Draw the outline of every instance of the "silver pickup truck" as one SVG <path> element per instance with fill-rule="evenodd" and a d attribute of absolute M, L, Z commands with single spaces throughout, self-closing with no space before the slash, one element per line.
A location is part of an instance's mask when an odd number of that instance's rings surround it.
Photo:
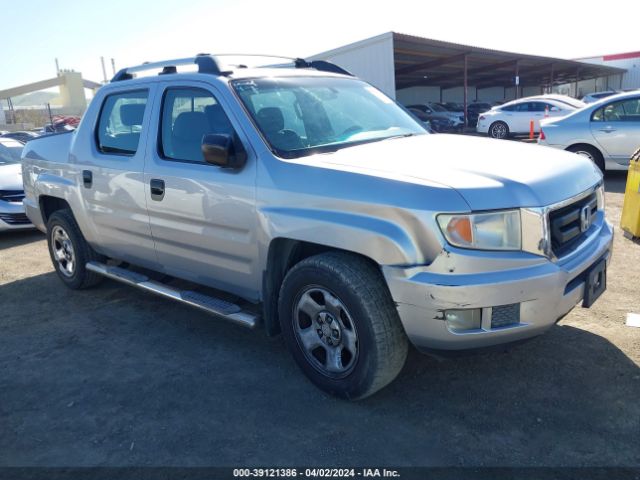
<path fill-rule="evenodd" d="M 281 333 L 302 371 L 320 388 L 344 398 L 357 399 L 370 395 L 395 379 L 405 361 L 409 343 L 424 351 L 473 349 L 523 340 L 543 333 L 579 303 L 588 308 L 606 287 L 606 268 L 611 254 L 613 230 L 605 219 L 602 175 L 587 158 L 549 148 L 462 136 L 428 134 L 415 118 L 380 91 L 328 62 L 297 60 L 264 67 L 223 64 L 223 57 L 203 56 L 124 69 L 98 91 L 76 131 L 29 141 L 22 154 L 26 215 L 47 235 L 51 258 L 62 283 L 73 289 L 95 286 L 104 276 L 173 299 L 248 327 L 263 325 L 269 335 Z M 140 71 L 156 69 L 159 75 L 138 76 Z M 190 63 L 198 72 L 177 72 Z"/>

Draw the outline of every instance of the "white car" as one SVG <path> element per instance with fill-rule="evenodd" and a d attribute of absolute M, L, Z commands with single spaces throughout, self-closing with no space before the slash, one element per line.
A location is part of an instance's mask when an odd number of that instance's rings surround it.
<path fill-rule="evenodd" d="M 23 147 L 21 143 L 11 139 L 4 139 L 0 138 L 0 231 L 34 228 L 30 221 L 26 216 L 23 204 L 24 192 L 20 158 Z"/>
<path fill-rule="evenodd" d="M 565 100 L 561 100 L 552 96 L 537 96 L 515 100 L 494 108 L 487 112 L 483 113 L 478 117 L 477 132 L 487 134 L 491 137 L 501 139 L 513 135 L 529 134 L 530 130 L 530 122 L 534 121 L 534 133 L 539 131 L 540 120 L 549 117 L 563 117 L 575 111 L 578 107 L 570 104 Z"/>

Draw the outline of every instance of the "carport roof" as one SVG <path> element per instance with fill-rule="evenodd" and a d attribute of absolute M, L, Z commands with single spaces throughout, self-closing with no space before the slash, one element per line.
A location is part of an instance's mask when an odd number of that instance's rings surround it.
<path fill-rule="evenodd" d="M 396 90 L 413 86 L 436 86 L 444 88 L 463 86 L 465 56 L 467 63 L 468 86 L 480 87 L 513 86 L 516 73 L 520 76 L 520 86 L 548 86 L 624 73 L 625 69 L 556 58 L 521 54 L 458 44 L 392 32 L 395 68 Z"/>

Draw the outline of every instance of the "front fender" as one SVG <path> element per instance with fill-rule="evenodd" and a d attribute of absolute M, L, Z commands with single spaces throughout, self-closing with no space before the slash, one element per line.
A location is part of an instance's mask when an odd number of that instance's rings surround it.
<path fill-rule="evenodd" d="M 417 222 L 402 222 L 397 219 L 385 218 L 360 213 L 307 208 L 285 207 L 272 207 L 261 210 L 261 217 L 271 238 L 285 238 L 313 243 L 350 251 L 366 256 L 381 265 L 411 265 L 422 264 L 426 261 L 424 253 L 430 249 L 424 245 L 425 236 L 420 240 L 409 224 Z M 436 251 L 440 248 L 435 246 Z"/>

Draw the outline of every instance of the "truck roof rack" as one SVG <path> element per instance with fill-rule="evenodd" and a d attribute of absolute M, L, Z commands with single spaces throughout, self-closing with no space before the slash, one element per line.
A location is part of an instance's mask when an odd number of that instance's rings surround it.
<path fill-rule="evenodd" d="M 212 54 L 199 54 L 194 57 L 190 57 L 178 59 L 155 62 L 146 62 L 140 65 L 121 69 L 116 74 L 110 81 L 114 82 L 132 79 L 134 73 L 155 69 L 162 69 L 159 75 L 177 73 L 177 66 L 192 65 L 198 65 L 198 73 L 212 74 L 217 76 L 230 74 L 231 70 L 222 70 L 218 57 L 225 57 L 230 56 L 239 57 L 243 56 L 248 57 L 259 57 L 285 59 L 291 61 L 286 63 L 280 64 L 262 65 L 261 68 L 271 67 L 272 68 L 311 68 L 316 70 L 353 76 L 351 73 L 335 64 L 322 60 L 316 60 L 310 61 L 300 58 L 287 57 L 272 55 L 230 54 L 210 55 Z M 246 68 L 246 65 L 237 65 L 236 68 Z"/>

